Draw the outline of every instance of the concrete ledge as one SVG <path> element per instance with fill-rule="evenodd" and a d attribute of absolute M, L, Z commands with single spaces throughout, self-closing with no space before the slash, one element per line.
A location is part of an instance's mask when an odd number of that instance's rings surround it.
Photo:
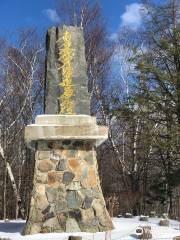
<path fill-rule="evenodd" d="M 47 140 L 68 139 L 94 139 L 94 140 L 99 139 L 107 139 L 107 128 L 105 127 L 100 126 L 96 129 L 92 129 L 91 127 L 79 126 L 61 126 L 49 125 L 43 126 L 32 124 L 33 125 L 28 125 L 25 129 L 25 137 L 26 141 L 38 140 L 42 140 L 47 139 Z"/>
<path fill-rule="evenodd" d="M 35 119 L 35 124 L 29 125 L 25 128 L 25 140 L 28 142 L 42 140 L 60 140 L 66 139 L 89 140 L 98 140 L 99 145 L 108 138 L 108 131 L 107 127 L 103 126 L 98 126 L 96 123 L 96 118 L 88 115 L 40 115 Z"/>
<path fill-rule="evenodd" d="M 42 125 L 50 124 L 51 125 L 60 125 L 77 126 L 81 125 L 85 126 L 90 125 L 96 125 L 96 117 L 93 117 L 89 115 L 38 115 L 35 120 L 35 124 Z"/>

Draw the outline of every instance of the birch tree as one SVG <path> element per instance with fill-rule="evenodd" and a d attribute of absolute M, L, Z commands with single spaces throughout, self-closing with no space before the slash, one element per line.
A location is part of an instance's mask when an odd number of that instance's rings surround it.
<path fill-rule="evenodd" d="M 0 66 L 1 70 L 1 104 L 0 108 L 1 112 L 1 137 L 0 142 L 1 156 L 0 156 L 3 161 L 4 182 L 3 195 L 3 217 L 4 219 L 11 216 L 7 210 L 7 205 L 15 208 L 14 217 L 17 218 L 19 213 L 24 218 L 24 210 L 25 208 L 24 203 L 21 198 L 22 182 L 22 177 L 24 169 L 24 165 L 26 160 L 26 150 L 23 133 L 25 125 L 31 122 L 36 109 L 39 108 L 39 102 L 42 92 L 43 74 L 42 76 L 41 58 L 43 49 L 42 48 L 37 41 L 35 30 L 29 30 L 20 32 L 19 33 L 18 46 L 13 46 L 8 43 L 4 44 L 4 49 L 1 56 L 1 62 Z M 13 193 L 13 198 L 7 199 L 9 192 L 9 187 L 11 186 Z"/>

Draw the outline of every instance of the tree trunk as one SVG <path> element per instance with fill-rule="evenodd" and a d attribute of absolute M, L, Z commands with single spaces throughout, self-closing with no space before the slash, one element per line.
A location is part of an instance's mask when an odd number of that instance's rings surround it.
<path fill-rule="evenodd" d="M 3 196 L 4 200 L 3 215 L 5 220 L 6 216 L 6 189 L 7 185 L 6 181 L 7 175 L 8 175 L 12 186 L 15 198 L 16 204 L 16 210 L 15 217 L 17 218 L 18 216 L 19 208 L 18 204 L 21 199 L 20 198 L 14 177 L 14 175 L 13 175 L 11 167 L 9 163 L 5 158 L 4 151 L 0 143 L 0 153 L 5 163 L 5 168 L 4 185 L 4 191 Z"/>
<path fill-rule="evenodd" d="M 3 218 L 5 221 L 6 217 L 6 197 L 7 183 L 7 169 L 5 165 L 4 183 L 3 194 Z"/>

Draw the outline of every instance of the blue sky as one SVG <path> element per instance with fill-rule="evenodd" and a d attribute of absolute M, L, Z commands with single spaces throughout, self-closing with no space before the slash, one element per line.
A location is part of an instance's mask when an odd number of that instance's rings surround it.
<path fill-rule="evenodd" d="M 0 0 L 0 17 L 1 15 L 0 24 L 0 35 L 5 35 L 12 33 L 16 30 L 20 28 L 28 26 L 32 27 L 36 27 L 41 34 L 45 33 L 48 27 L 52 26 L 58 21 L 59 17 L 55 10 L 56 4 L 56 0 Z M 129 25 L 133 28 L 135 28 L 140 24 L 141 20 L 139 13 L 140 3 L 139 5 L 139 0 L 99 0 L 102 7 L 105 18 L 107 20 L 109 32 L 113 35 L 118 29 L 122 25 Z"/>

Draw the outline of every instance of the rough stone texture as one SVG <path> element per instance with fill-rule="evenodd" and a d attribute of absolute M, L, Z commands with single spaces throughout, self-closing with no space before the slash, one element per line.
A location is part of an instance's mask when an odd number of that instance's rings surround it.
<path fill-rule="evenodd" d="M 45 82 L 45 101 L 44 103 L 46 115 L 42 115 L 37 117 L 34 124 L 28 125 L 25 130 L 25 137 L 26 141 L 36 147 L 36 157 L 33 188 L 28 219 L 23 234 L 28 234 L 58 232 L 92 232 L 105 231 L 113 229 L 112 222 L 106 209 L 105 204 L 100 185 L 97 167 L 97 163 L 94 145 L 104 141 L 108 136 L 108 132 L 107 127 L 96 125 L 96 118 L 84 114 L 89 114 L 90 102 L 90 96 L 87 90 L 87 81 L 84 40 L 83 37 L 83 29 L 78 27 L 68 27 L 64 26 L 60 28 L 53 27 L 48 30 L 46 42 L 47 53 L 46 57 Z M 63 91 L 59 84 L 63 81 L 61 70 L 58 69 L 62 63 L 58 62 L 60 49 L 63 34 L 64 30 L 71 32 L 73 53 L 72 68 L 72 79 L 74 115 L 58 115 L 61 105 L 59 101 L 60 97 Z"/>
<path fill-rule="evenodd" d="M 61 76 L 59 73 L 57 68 L 58 64 L 57 55 L 57 48 L 56 44 L 57 38 L 57 27 L 53 27 L 48 30 L 46 37 L 46 53 L 47 51 L 46 58 L 45 77 L 45 112 L 49 114 L 52 113 L 57 114 L 59 110 L 59 104 L 58 99 L 60 95 L 60 90 L 58 87 L 58 85 L 61 80 Z"/>
<path fill-rule="evenodd" d="M 170 224 L 169 219 L 161 219 L 159 222 L 159 226 L 169 226 L 169 222 Z"/>
<path fill-rule="evenodd" d="M 67 185 L 70 184 L 75 176 L 74 173 L 70 172 L 64 172 L 63 177 L 63 183 Z"/>
<path fill-rule="evenodd" d="M 93 198 L 88 196 L 86 196 L 84 200 L 83 207 L 85 209 L 91 208 L 93 200 Z"/>
<path fill-rule="evenodd" d="M 146 216 L 140 216 L 139 219 L 139 221 L 148 221 L 148 218 L 150 217 Z"/>
<path fill-rule="evenodd" d="M 61 158 L 56 166 L 56 170 L 59 171 L 63 171 L 67 169 L 67 159 Z"/>
<path fill-rule="evenodd" d="M 32 234 L 36 234 L 36 233 L 40 232 L 41 228 L 41 226 L 37 224 L 33 224 L 31 227 L 31 230 Z"/>
<path fill-rule="evenodd" d="M 67 218 L 66 225 L 66 232 L 81 232 L 81 230 L 78 224 L 75 219 L 71 218 L 69 218 L 68 220 Z"/>
<path fill-rule="evenodd" d="M 81 208 L 83 203 L 83 199 L 81 195 L 80 195 L 78 191 L 68 191 L 67 196 L 67 204 L 69 209 L 77 209 Z"/>
<path fill-rule="evenodd" d="M 41 161 L 37 164 L 39 165 L 37 166 L 39 171 L 42 172 L 47 172 L 53 169 L 54 167 L 53 163 L 49 160 L 43 160 L 45 161 Z"/>
<path fill-rule="evenodd" d="M 58 101 L 61 91 L 58 85 L 62 80 L 61 72 L 57 69 L 60 63 L 58 61 L 58 52 L 59 52 L 57 44 L 57 40 L 62 38 L 63 32 L 65 30 L 69 31 L 71 34 L 73 52 L 73 62 L 72 60 L 73 71 L 72 78 L 74 95 L 73 100 L 75 107 L 75 114 L 89 114 L 90 99 L 87 88 L 87 66 L 85 58 L 85 51 L 83 35 L 83 29 L 78 27 L 67 26 L 63 26 L 62 28 L 57 27 L 53 27 L 48 30 L 46 40 L 46 48 L 47 52 L 46 59 L 46 67 L 45 74 L 46 78 L 45 83 L 45 114 L 59 114 L 59 108 L 60 104 Z"/>
<path fill-rule="evenodd" d="M 93 141 L 78 141 L 74 140 L 70 141 L 38 141 L 36 152 L 36 161 L 34 177 L 34 185 L 32 193 L 31 204 L 28 220 L 23 233 L 28 234 L 55 232 L 74 232 L 81 231 L 94 232 L 110 230 L 113 228 L 112 223 L 106 208 L 99 182 L 96 156 Z M 53 155 L 57 160 L 52 163 Z M 69 152 L 73 153 L 73 159 L 72 156 Z M 42 177 L 43 181 L 39 181 Z M 88 156 L 88 162 L 86 156 Z M 91 156 L 94 159 L 90 159 Z"/>
<path fill-rule="evenodd" d="M 151 227 L 149 226 L 143 226 L 141 227 L 140 227 L 136 230 L 137 236 L 136 235 L 137 239 L 144 239 L 149 240 L 147 239 L 152 239 Z"/>

